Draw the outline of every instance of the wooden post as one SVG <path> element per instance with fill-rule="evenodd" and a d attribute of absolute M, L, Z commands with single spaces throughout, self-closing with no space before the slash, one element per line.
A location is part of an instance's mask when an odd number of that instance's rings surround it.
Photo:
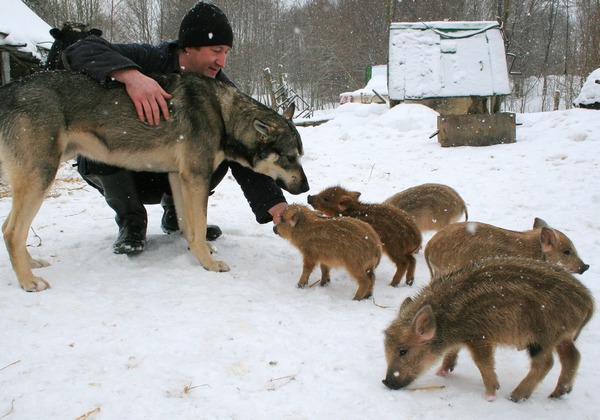
<path fill-rule="evenodd" d="M 278 67 L 278 78 L 279 88 L 280 92 L 278 92 L 278 103 L 282 104 L 284 107 L 287 105 L 289 100 L 287 88 L 284 78 L 283 65 L 280 64 Z"/>
<path fill-rule="evenodd" d="M 1 79 L 2 85 L 8 84 L 11 80 L 10 75 L 10 56 L 8 52 L 6 51 L 1 51 L 0 57 L 1 69 L 2 76 Z"/>
<path fill-rule="evenodd" d="M 560 99 L 560 97 L 561 95 L 559 90 L 555 90 L 554 95 L 554 103 L 553 110 L 555 111 L 559 109 Z"/>
<path fill-rule="evenodd" d="M 273 84 L 272 76 L 269 68 L 265 68 L 263 72 L 264 72 L 264 77 L 265 83 L 271 103 L 271 108 L 275 110 L 276 111 L 278 111 L 278 107 L 274 91 Z"/>

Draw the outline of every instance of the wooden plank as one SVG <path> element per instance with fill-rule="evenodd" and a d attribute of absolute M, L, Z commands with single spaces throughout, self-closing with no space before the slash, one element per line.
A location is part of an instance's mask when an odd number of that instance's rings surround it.
<path fill-rule="evenodd" d="M 494 114 L 452 115 L 438 116 L 438 141 L 443 147 L 466 146 L 485 146 L 499 144 L 512 143 L 516 142 L 516 121 L 514 113 L 498 113 Z"/>

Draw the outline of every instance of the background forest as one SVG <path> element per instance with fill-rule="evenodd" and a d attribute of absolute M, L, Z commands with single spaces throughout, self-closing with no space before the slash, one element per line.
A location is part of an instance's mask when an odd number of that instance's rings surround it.
<path fill-rule="evenodd" d="M 213 0 L 228 15 L 235 33 L 234 49 L 228 62 L 227 73 L 244 92 L 260 98 L 268 97 L 263 71 L 268 68 L 276 80 L 285 80 L 314 109 L 328 108 L 338 103 L 340 93 L 365 86 L 365 71 L 368 66 L 387 63 L 389 22 L 449 20 L 502 20 L 513 93 L 507 100 L 505 109 L 517 112 L 549 111 L 557 107 L 570 108 L 588 74 L 600 66 L 600 0 L 276 0 Z M 181 18 L 197 0 L 25 0 L 23 1 L 50 25 L 60 27 L 64 21 L 77 21 L 101 29 L 107 39 L 113 42 L 158 43 L 163 40 L 176 39 Z"/>

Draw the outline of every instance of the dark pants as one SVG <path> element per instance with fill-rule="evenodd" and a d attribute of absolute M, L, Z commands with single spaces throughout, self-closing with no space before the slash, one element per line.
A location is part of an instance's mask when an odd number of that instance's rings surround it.
<path fill-rule="evenodd" d="M 160 204 L 163 194 L 171 195 L 171 191 L 167 173 L 140 172 L 130 171 L 133 175 L 134 180 L 140 201 L 144 204 Z M 89 175 L 102 176 L 112 175 L 123 168 L 121 168 L 94 161 L 78 155 L 77 160 L 78 170 L 83 179 L 90 185 L 97 189 L 100 193 L 104 195 L 102 187 L 97 185 L 88 177 Z M 225 176 L 228 170 L 228 165 L 226 161 L 223 161 L 220 166 L 216 169 L 211 178 L 210 188 L 211 192 L 222 180 Z"/>

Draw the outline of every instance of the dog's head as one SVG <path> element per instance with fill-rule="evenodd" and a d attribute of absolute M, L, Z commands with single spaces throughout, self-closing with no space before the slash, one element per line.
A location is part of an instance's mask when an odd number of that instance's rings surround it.
<path fill-rule="evenodd" d="M 300 136 L 293 123 L 292 118 L 295 109 L 293 104 L 281 115 L 267 108 L 252 117 L 251 128 L 252 132 L 249 139 L 247 131 L 237 138 L 244 137 L 243 142 L 248 149 L 245 157 L 249 166 L 256 172 L 264 174 L 274 179 L 278 186 L 293 194 L 300 194 L 309 190 L 309 184 L 300 162 L 300 159 L 304 152 Z"/>

